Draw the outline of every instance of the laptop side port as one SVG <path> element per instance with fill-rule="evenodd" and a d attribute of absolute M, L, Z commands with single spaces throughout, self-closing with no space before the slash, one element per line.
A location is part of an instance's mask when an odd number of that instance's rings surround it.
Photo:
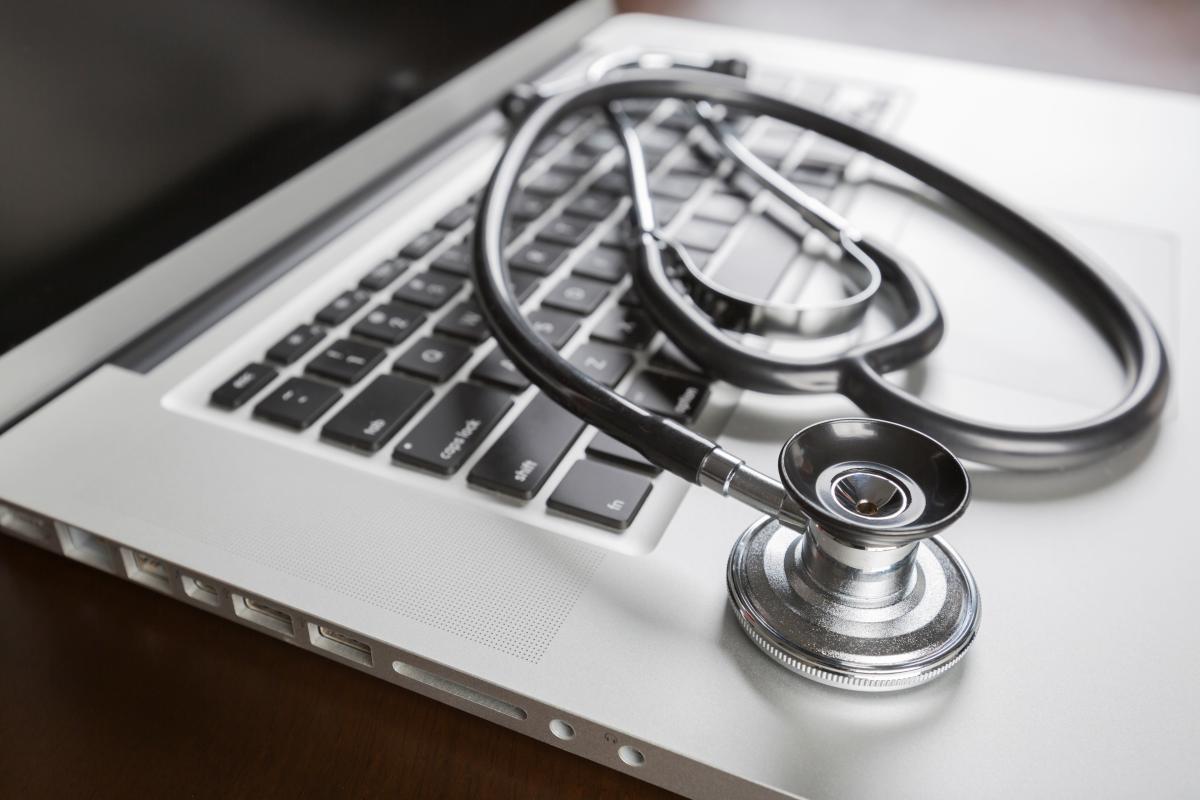
<path fill-rule="evenodd" d="M 294 637 L 294 625 L 292 615 L 261 600 L 236 593 L 230 593 L 234 611 L 237 616 L 256 625 L 288 637 Z"/>
<path fill-rule="evenodd" d="M 513 719 L 522 720 L 527 719 L 527 712 L 520 707 L 467 686 L 451 679 L 440 676 L 419 667 L 398 660 L 393 662 L 393 669 L 397 674 L 464 700 L 478 705 Z"/>
<path fill-rule="evenodd" d="M 108 542 L 102 538 L 80 528 L 59 521 L 55 527 L 63 555 L 69 558 L 110 573 L 114 572 L 112 551 Z"/>
<path fill-rule="evenodd" d="M 0 503 L 0 528 L 12 533 L 21 538 L 41 544 L 47 544 L 53 532 L 53 526 L 51 520 L 41 515 L 16 506 L 5 503 Z"/>
<path fill-rule="evenodd" d="M 307 625 L 310 641 L 316 647 L 339 656 L 350 661 L 369 667 L 373 664 L 372 650 L 369 644 L 350 635 L 324 624 L 309 622 Z"/>
<path fill-rule="evenodd" d="M 184 593 L 193 600 L 212 606 L 219 606 L 221 601 L 221 595 L 219 587 L 215 584 L 205 579 L 194 577 L 181 572 L 180 577 Z"/>
<path fill-rule="evenodd" d="M 127 577 L 131 580 L 161 592 L 170 593 L 171 589 L 170 578 L 168 567 L 160 560 L 140 552 L 124 547 L 120 547 L 119 551 Z"/>

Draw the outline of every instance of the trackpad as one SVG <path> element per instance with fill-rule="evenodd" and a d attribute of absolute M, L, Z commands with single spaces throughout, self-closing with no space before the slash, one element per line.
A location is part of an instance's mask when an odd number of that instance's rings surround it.
<path fill-rule="evenodd" d="M 930 281 L 946 317 L 946 335 L 937 349 L 911 377 L 922 396 L 935 404 L 989 421 L 1030 426 L 1048 425 L 1083 419 L 1112 405 L 1121 395 L 1125 383 L 1118 359 L 1085 318 L 1036 265 L 1007 250 L 979 226 L 953 212 L 922 203 L 910 203 L 893 241 L 897 252 L 915 264 Z M 1055 232 L 1096 258 L 1145 305 L 1171 349 L 1178 326 L 1177 302 L 1179 283 L 1176 243 L 1169 234 L 1061 214 L 1044 214 L 1041 219 Z"/>

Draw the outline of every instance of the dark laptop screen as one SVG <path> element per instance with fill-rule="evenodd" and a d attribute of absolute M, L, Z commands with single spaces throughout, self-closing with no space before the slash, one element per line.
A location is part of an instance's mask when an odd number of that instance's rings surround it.
<path fill-rule="evenodd" d="M 399 2 L 268 0 L 115 0 L 103 3 L 50 2 L 0 3 L 0 355 L 244 205 L 569 4 L 568 0 Z"/>

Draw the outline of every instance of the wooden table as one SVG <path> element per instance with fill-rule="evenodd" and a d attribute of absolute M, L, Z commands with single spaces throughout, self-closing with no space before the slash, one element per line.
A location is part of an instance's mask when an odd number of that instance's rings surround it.
<path fill-rule="evenodd" d="M 673 796 L 623 775 L 93 570 L 0 536 L 0 797 L 323 797 L 652 798 Z M 668 0 L 625 0 L 625 8 L 681 14 L 802 34 L 1200 91 L 1200 6 L 1185 0 L 1161 0 L 1149 14 L 1139 2 L 1106 0 L 1098 18 L 1092 0 L 1004 4 L 1006 25 L 998 27 L 984 18 L 998 6 L 930 0 L 904 3 L 842 4 L 813 0 L 715 2 Z M 1072 11 L 1129 45 L 1115 48 L 1103 38 L 1058 35 L 1046 19 L 1070 22 Z"/>

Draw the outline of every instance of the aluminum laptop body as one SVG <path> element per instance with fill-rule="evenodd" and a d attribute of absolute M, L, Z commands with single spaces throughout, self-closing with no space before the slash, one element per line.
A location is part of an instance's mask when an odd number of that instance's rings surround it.
<path fill-rule="evenodd" d="M 1200 444 L 1194 407 L 1200 373 L 1195 354 L 1200 255 L 1200 103 L 1193 97 L 637 15 L 605 19 L 603 4 L 585 3 L 569 10 L 0 359 L 7 415 L 49 382 L 79 378 L 0 435 L 0 528 L 30 543 L 131 581 L 174 599 L 589 759 L 691 797 L 1185 797 L 1196 787 L 1195 735 L 1200 699 L 1192 673 L 1200 648 L 1191 575 L 1200 553 L 1186 479 Z M 593 55 L 634 46 L 745 55 L 764 85 L 802 99 L 818 85 L 835 105 L 882 97 L 875 126 L 1007 198 L 1102 257 L 1151 310 L 1173 358 L 1173 392 L 1161 429 L 1111 460 L 1077 472 L 1034 476 L 973 469 L 975 501 L 949 538 L 978 575 L 985 609 L 979 638 L 959 668 L 926 686 L 888 696 L 853 694 L 802 680 L 771 662 L 742 634 L 727 607 L 724 574 L 730 544 L 754 518 L 749 510 L 659 474 L 630 527 L 618 533 L 547 508 L 547 496 L 589 449 L 593 431 L 578 436 L 535 498 L 525 503 L 468 485 L 467 474 L 503 431 L 498 427 L 451 477 L 395 464 L 392 455 L 420 414 L 373 456 L 321 440 L 321 423 L 299 432 L 253 418 L 255 400 L 231 412 L 209 402 L 212 391 L 461 204 L 485 182 L 505 135 L 493 102 L 506 87 L 533 75 L 581 69 Z M 1120 390 L 1117 364 L 1068 301 L 971 223 L 882 169 L 856 164 L 834 203 L 925 269 L 946 311 L 947 338 L 926 364 L 900 377 L 938 401 L 999 421 L 1063 421 L 1101 410 Z M 787 436 L 810 422 L 856 411 L 838 397 L 765 398 L 713 385 L 696 424 L 767 472 Z M 419 271 L 453 244 L 446 239 L 412 262 Z M 115 352 L 116 357 L 85 370 L 89 348 Z M 511 393 L 513 418 L 532 400 L 527 391 Z M 534 289 L 535 305 L 572 266 Z M 620 309 L 619 283 L 596 314 Z M 189 300 L 224 297 L 206 316 Z M 566 347 L 585 341 L 599 316 L 592 316 Z M 303 362 L 277 369 L 278 380 L 302 374 Z M 481 345 L 461 371 L 467 375 L 489 352 Z M 398 347 L 371 374 L 389 373 Z"/>

